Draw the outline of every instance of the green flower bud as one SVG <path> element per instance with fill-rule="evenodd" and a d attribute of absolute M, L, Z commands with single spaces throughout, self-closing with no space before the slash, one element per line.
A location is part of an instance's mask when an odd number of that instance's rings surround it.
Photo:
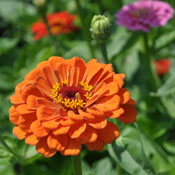
<path fill-rule="evenodd" d="M 111 31 L 111 26 L 109 20 L 106 16 L 102 15 L 95 15 L 92 20 L 91 23 L 91 28 L 90 30 L 92 34 L 92 37 L 98 41 L 98 42 L 102 43 L 106 41 L 110 35 Z"/>

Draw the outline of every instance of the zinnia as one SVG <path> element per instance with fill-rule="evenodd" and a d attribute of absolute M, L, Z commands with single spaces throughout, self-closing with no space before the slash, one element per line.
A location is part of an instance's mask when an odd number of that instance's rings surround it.
<path fill-rule="evenodd" d="M 173 17 L 174 10 L 172 9 L 168 3 L 160 1 L 156 1 L 148 0 L 146 1 L 138 1 L 128 5 L 124 6 L 116 15 L 117 19 L 116 23 L 125 27 L 126 27 L 131 30 L 141 30 L 145 32 L 148 32 L 151 26 L 152 27 L 156 27 L 165 25 L 168 21 L 170 19 Z"/>
<path fill-rule="evenodd" d="M 77 27 L 73 25 L 73 21 L 75 20 L 76 16 L 74 15 L 70 15 L 68 12 L 64 11 L 62 12 L 56 12 L 52 14 L 48 14 L 47 17 L 48 23 L 52 34 L 55 35 L 59 34 L 68 33 L 72 31 L 77 29 Z M 42 19 L 40 19 L 39 22 L 34 23 L 31 28 L 31 30 L 34 34 L 34 39 L 37 40 L 38 40 L 48 35 L 49 34 L 47 29 L 46 25 Z"/>
<path fill-rule="evenodd" d="M 26 144 L 36 145 L 36 150 L 46 157 L 51 157 L 58 151 L 63 155 L 76 155 L 80 152 L 82 144 L 85 144 L 89 150 L 103 150 L 104 144 L 113 142 L 119 135 L 119 131 L 117 126 L 107 119 L 111 119 L 116 118 L 126 124 L 128 123 L 135 122 L 137 113 L 133 105 L 135 105 L 135 101 L 131 98 L 127 89 L 123 88 L 124 82 L 124 74 L 115 74 L 112 69 L 112 64 L 107 64 L 99 63 L 94 59 L 90 60 L 86 65 L 82 58 L 75 57 L 66 61 L 60 57 L 53 56 L 47 61 L 42 62 L 33 70 L 25 76 L 25 80 L 17 85 L 15 94 L 10 97 L 11 103 L 15 104 L 9 110 L 10 116 L 10 120 L 15 126 L 12 132 L 20 139 L 25 139 Z"/>
<path fill-rule="evenodd" d="M 156 71 L 156 72 L 158 75 L 162 75 L 166 74 L 169 70 L 170 66 L 170 59 L 162 59 L 160 60 L 155 60 L 154 63 Z"/>

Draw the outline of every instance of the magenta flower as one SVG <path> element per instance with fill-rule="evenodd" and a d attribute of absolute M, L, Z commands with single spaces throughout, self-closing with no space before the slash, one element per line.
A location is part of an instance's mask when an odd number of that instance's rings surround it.
<path fill-rule="evenodd" d="M 163 26 L 168 22 L 168 20 L 172 18 L 173 16 L 174 11 L 168 3 L 160 1 L 154 1 L 150 0 L 144 1 L 143 0 L 141 1 L 135 2 L 131 4 L 125 6 L 115 15 L 117 18 L 116 23 L 125 27 L 126 27 L 131 30 L 141 30 L 147 32 L 148 32 L 150 27 L 154 27 Z"/>

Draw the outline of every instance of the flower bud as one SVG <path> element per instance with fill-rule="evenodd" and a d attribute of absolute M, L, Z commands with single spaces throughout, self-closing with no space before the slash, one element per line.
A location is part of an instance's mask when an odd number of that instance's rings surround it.
<path fill-rule="evenodd" d="M 92 37 L 98 41 L 98 42 L 102 43 L 106 41 L 110 35 L 111 31 L 111 26 L 109 20 L 106 16 L 102 15 L 95 15 L 92 20 L 91 23 L 91 28 L 90 30 L 92 34 Z"/>
<path fill-rule="evenodd" d="M 33 0 L 33 3 L 36 7 L 40 8 L 44 6 L 46 2 L 46 0 Z"/>

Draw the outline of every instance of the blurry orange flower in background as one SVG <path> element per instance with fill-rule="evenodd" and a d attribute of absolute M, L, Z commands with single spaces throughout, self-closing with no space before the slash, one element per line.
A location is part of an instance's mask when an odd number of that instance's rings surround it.
<path fill-rule="evenodd" d="M 68 12 L 64 11 L 62 12 L 57 12 L 50 14 L 47 15 L 47 18 L 50 29 L 52 34 L 55 35 L 59 34 L 68 33 L 72 31 L 77 29 L 77 27 L 73 25 L 73 21 L 75 20 L 76 16 L 77 15 L 70 15 Z M 38 20 L 40 21 L 34 23 L 31 28 L 31 30 L 34 35 L 34 39 L 37 40 L 38 40 L 48 35 L 49 34 L 46 25 L 42 19 Z"/>
<path fill-rule="evenodd" d="M 111 119 L 116 118 L 125 124 L 135 122 L 137 113 L 136 109 L 133 106 L 137 103 L 131 98 L 127 89 L 123 88 L 125 74 L 115 74 L 112 69 L 112 64 L 107 64 L 99 63 L 94 59 L 90 60 L 86 65 L 83 59 L 76 57 L 66 60 L 60 57 L 53 56 L 48 59 L 50 60 L 39 63 L 36 68 L 26 75 L 24 81 L 18 84 L 15 90 L 15 94 L 10 97 L 11 103 L 15 104 L 9 109 L 10 120 L 15 126 L 12 132 L 20 139 L 25 139 L 26 144 L 36 145 L 36 150 L 46 157 L 51 157 L 58 151 L 63 155 L 75 155 L 79 154 L 83 143 L 85 144 L 89 150 L 102 150 L 105 144 L 113 142 L 119 135 L 119 128 L 107 119 Z"/>
<path fill-rule="evenodd" d="M 158 74 L 159 75 L 163 75 L 167 73 L 169 70 L 171 61 L 170 63 L 170 59 L 162 59 L 160 60 L 155 60 L 154 63 L 157 75 Z"/>

